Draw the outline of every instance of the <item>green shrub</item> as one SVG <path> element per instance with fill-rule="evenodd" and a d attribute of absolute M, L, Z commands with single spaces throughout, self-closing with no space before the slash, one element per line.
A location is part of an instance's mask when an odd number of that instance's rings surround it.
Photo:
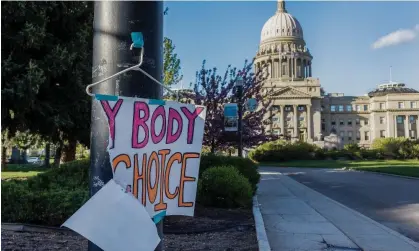
<path fill-rule="evenodd" d="M 88 191 L 88 177 L 89 163 L 87 159 L 82 161 L 76 161 L 64 164 L 59 168 L 49 170 L 43 173 L 25 180 L 18 180 L 2 181 L 1 185 L 2 191 L 2 221 L 7 222 L 16 222 L 58 226 L 62 224 L 67 219 L 87 201 L 89 197 Z"/>
<path fill-rule="evenodd" d="M 202 155 L 200 165 L 200 177 L 208 169 L 214 167 L 223 165 L 232 166 L 236 168 L 239 172 L 241 174 L 248 179 L 252 187 L 254 193 L 257 189 L 257 185 L 260 180 L 260 175 L 258 171 L 258 166 L 251 160 L 247 158 L 234 157 L 230 156 L 224 156 L 218 155 L 209 154 L 205 155 Z"/>
<path fill-rule="evenodd" d="M 246 207 L 251 205 L 252 197 L 252 188 L 248 180 L 233 166 L 219 166 L 210 168 L 204 171 L 199 179 L 197 201 L 204 206 L 209 206 L 227 208 Z"/>
<path fill-rule="evenodd" d="M 398 159 L 405 159 L 418 158 L 419 155 L 417 150 L 419 144 L 419 140 L 412 140 L 402 137 L 397 138 L 379 138 L 374 140 L 371 148 L 379 152 L 381 156 L 385 158 Z"/>
<path fill-rule="evenodd" d="M 38 191 L 30 189 L 26 181 L 11 181 L 2 182 L 2 221 L 7 222 L 17 222 L 37 224 L 56 226 L 61 225 L 66 220 L 88 200 L 89 196 L 87 189 L 54 189 L 42 191 Z"/>
<path fill-rule="evenodd" d="M 260 162 L 275 162 L 279 161 L 300 160 L 308 160 L 315 159 L 317 155 L 324 158 L 323 154 L 316 145 L 311 144 L 304 142 L 298 142 L 292 143 L 280 140 L 278 141 L 270 142 L 263 144 L 259 146 L 249 154 L 249 157 L 254 160 Z"/>

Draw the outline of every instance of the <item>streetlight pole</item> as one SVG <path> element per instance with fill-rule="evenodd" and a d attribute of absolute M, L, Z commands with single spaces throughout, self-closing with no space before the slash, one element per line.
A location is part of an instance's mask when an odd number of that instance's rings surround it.
<path fill-rule="evenodd" d="M 163 38 L 163 1 L 96 1 L 94 5 L 94 11 L 93 66 L 93 82 L 99 81 L 138 63 L 139 50 L 130 51 L 131 42 L 131 32 L 142 32 L 144 39 L 144 64 L 140 67 L 160 82 L 162 76 L 163 64 L 162 52 Z M 109 134 L 107 119 L 97 102 L 93 102 L 91 116 L 91 161 L 89 191 L 91 197 L 113 177 L 107 150 Z M 93 93 L 131 97 L 136 97 L 156 99 L 162 99 L 162 88 L 139 71 L 130 71 L 116 78 L 104 82 L 92 88 Z M 159 235 L 162 240 L 156 250 L 163 250 L 163 224 L 161 220 L 157 226 Z M 98 247 L 89 241 L 88 251 L 101 251 Z"/>
<path fill-rule="evenodd" d="M 242 134 L 242 120 L 243 106 L 242 102 L 243 88 L 243 78 L 240 76 L 239 76 L 236 81 L 237 94 L 238 106 L 238 155 L 239 157 L 243 157 L 243 153 Z"/>

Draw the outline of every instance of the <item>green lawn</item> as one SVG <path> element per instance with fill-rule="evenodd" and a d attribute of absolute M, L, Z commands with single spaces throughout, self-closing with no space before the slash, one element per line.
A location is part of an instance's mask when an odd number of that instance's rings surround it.
<path fill-rule="evenodd" d="M 419 177 L 419 160 L 382 160 L 360 161 L 338 160 L 304 160 L 300 161 L 293 161 L 273 163 L 260 163 L 260 166 L 267 166 L 290 167 L 302 167 L 325 168 L 341 168 L 345 167 L 354 169 L 361 170 L 394 174 L 406 176 Z"/>
<path fill-rule="evenodd" d="M 12 164 L 7 164 L 6 166 L 6 170 L 2 170 L 1 174 L 1 178 L 2 180 L 7 179 L 20 179 L 29 177 L 34 176 L 47 170 L 46 168 L 35 165 L 28 164 L 24 165 Z"/>

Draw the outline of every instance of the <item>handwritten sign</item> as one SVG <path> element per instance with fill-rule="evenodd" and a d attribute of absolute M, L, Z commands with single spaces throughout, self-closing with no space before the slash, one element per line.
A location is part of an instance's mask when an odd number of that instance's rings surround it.
<path fill-rule="evenodd" d="M 144 206 L 151 217 L 165 210 L 167 215 L 184 215 L 193 216 L 195 204 L 197 186 L 206 111 L 205 107 L 157 100 L 118 97 L 113 100 L 97 100 L 93 102 L 99 102 L 108 120 L 110 132 L 108 150 L 115 180 L 133 194 Z"/>

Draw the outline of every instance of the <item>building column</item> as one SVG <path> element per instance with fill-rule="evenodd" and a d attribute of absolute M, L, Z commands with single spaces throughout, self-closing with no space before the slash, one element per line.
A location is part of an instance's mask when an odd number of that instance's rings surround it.
<path fill-rule="evenodd" d="M 409 138 L 409 116 L 407 115 L 405 115 L 405 124 L 404 122 L 405 128 L 404 128 L 405 130 L 405 138 Z"/>
<path fill-rule="evenodd" d="M 398 137 L 397 128 L 397 115 L 394 116 L 394 122 L 395 120 L 394 125 L 395 123 L 394 134 L 395 136 L 393 137 L 397 138 Z"/>
<path fill-rule="evenodd" d="M 309 77 L 312 77 L 312 68 L 310 60 L 309 63 L 310 61 L 309 66 Z"/>
<path fill-rule="evenodd" d="M 306 106 L 307 112 L 307 141 L 310 142 L 312 141 L 311 128 L 312 124 L 311 126 L 311 104 Z"/>
<path fill-rule="evenodd" d="M 293 105 L 294 125 L 294 137 L 297 138 L 298 136 L 298 123 L 297 118 L 298 120 L 297 115 L 297 105 Z"/>
<path fill-rule="evenodd" d="M 278 72 L 279 74 L 279 78 L 282 78 L 282 55 L 280 55 L 279 58 L 279 68 Z"/>
<path fill-rule="evenodd" d="M 416 138 L 419 139 L 419 115 L 417 115 L 416 118 Z"/>
<path fill-rule="evenodd" d="M 390 124 L 391 122 L 389 113 L 387 110 L 386 115 L 386 125 L 387 123 L 386 135 L 387 139 L 389 137 L 391 137 L 390 127 L 391 129 Z"/>
<path fill-rule="evenodd" d="M 285 118 L 284 113 L 284 105 L 281 105 L 280 108 L 280 114 L 281 112 L 280 119 L 280 123 L 281 135 L 282 133 L 285 137 L 284 122 Z"/>

